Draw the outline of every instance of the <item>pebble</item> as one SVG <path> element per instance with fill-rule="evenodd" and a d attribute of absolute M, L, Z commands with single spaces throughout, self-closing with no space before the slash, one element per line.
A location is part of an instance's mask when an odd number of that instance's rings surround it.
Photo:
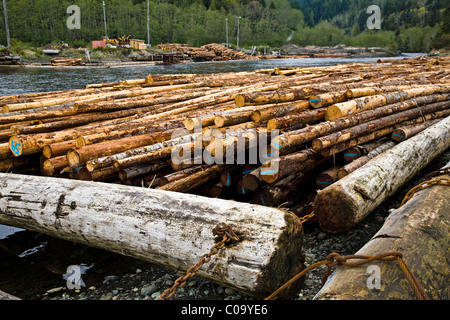
<path fill-rule="evenodd" d="M 110 284 L 117 281 L 119 278 L 118 276 L 114 275 L 109 275 L 104 278 L 103 284 Z"/>
<path fill-rule="evenodd" d="M 158 291 L 158 287 L 155 285 L 148 285 L 143 287 L 140 292 L 142 296 L 150 296 L 154 293 Z"/>
<path fill-rule="evenodd" d="M 48 294 L 52 294 L 60 291 L 64 288 L 62 287 L 59 287 L 51 289 L 46 292 Z"/>

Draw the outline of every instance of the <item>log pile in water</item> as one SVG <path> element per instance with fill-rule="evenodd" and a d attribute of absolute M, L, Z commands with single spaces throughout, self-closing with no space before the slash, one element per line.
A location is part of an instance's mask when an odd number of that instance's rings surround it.
<path fill-rule="evenodd" d="M 80 66 L 85 65 L 82 58 L 51 58 L 50 61 L 52 66 Z"/>
<path fill-rule="evenodd" d="M 192 74 L 150 75 L 146 78 L 89 85 L 84 89 L 0 97 L 3 112 L 0 116 L 0 172 L 27 174 L 94 181 L 194 194 L 286 209 L 301 217 L 315 209 L 316 219 L 324 231 L 337 233 L 347 231 L 433 159 L 446 150 L 450 144 L 449 130 L 450 108 L 450 58 L 415 58 L 383 63 L 364 64 L 358 63 L 323 67 L 287 68 L 218 74 Z M 227 52 L 212 44 L 210 48 L 225 57 Z M 369 169 L 375 167 L 384 167 L 383 174 Z M 377 160 L 381 165 L 369 165 Z"/>

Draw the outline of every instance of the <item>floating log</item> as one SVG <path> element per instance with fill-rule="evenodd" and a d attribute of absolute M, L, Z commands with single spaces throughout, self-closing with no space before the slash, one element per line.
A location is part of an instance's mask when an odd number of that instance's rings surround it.
<path fill-rule="evenodd" d="M 362 220 L 385 200 L 394 194 L 402 186 L 433 160 L 437 156 L 450 147 L 450 116 L 419 134 L 387 151 L 383 157 L 377 157 L 345 178 L 340 180 L 333 185 L 319 192 L 314 203 L 315 211 L 321 227 L 324 231 L 332 233 L 341 233 L 349 230 Z"/>
<path fill-rule="evenodd" d="M 389 252 L 400 252 L 405 263 L 417 279 L 423 288 L 428 299 L 437 300 L 449 300 L 449 292 L 441 286 L 448 281 L 448 237 L 450 205 L 448 194 L 448 186 L 436 185 L 417 192 L 410 200 L 390 214 L 383 226 L 365 246 L 354 255 L 373 256 Z M 325 285 L 314 298 L 314 300 L 417 300 L 415 294 L 404 273 L 395 261 L 389 262 L 372 261 L 368 264 L 355 267 L 338 266 L 328 279 Z M 443 178 L 450 179 L 450 175 L 444 175 L 432 179 Z M 373 273 L 374 267 L 379 267 L 379 273 Z M 370 266 L 372 271 L 368 271 Z M 450 167 L 450 163 L 446 166 Z"/>
<path fill-rule="evenodd" d="M 209 252 L 216 242 L 211 230 L 221 223 L 229 224 L 239 237 L 239 241 L 223 249 L 196 274 L 217 283 L 260 298 L 268 295 L 303 268 L 304 257 L 302 253 L 303 230 L 298 218 L 289 212 L 277 209 L 165 191 L 112 184 L 31 176 L 0 174 L 1 193 L 0 200 L 0 223 L 27 229 L 59 238 L 95 247 L 184 271 L 199 261 L 199 257 Z"/>

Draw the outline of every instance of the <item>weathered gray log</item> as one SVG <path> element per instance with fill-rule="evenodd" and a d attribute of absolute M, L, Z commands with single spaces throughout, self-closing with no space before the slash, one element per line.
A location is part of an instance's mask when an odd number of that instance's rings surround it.
<path fill-rule="evenodd" d="M 373 256 L 388 252 L 397 251 L 402 253 L 403 259 L 420 283 L 429 299 L 436 300 L 449 300 L 448 281 L 448 245 L 449 241 L 448 232 L 450 225 L 450 194 L 448 186 L 435 185 L 429 188 L 419 191 L 407 202 L 388 217 L 383 226 L 378 232 L 356 255 Z M 403 272 L 395 262 L 385 262 L 376 261 L 357 267 L 337 267 L 321 290 L 314 299 L 319 300 L 413 300 L 416 298 L 411 287 L 407 281 Z M 375 273 L 368 273 L 368 266 L 376 266 L 380 271 L 377 280 Z M 450 175 L 445 175 L 435 178 L 443 178 L 450 179 Z M 446 166 L 450 167 L 450 163 Z"/>
<path fill-rule="evenodd" d="M 22 300 L 17 297 L 11 295 L 2 291 L 0 291 L 0 301 L 2 300 L 6 301 L 7 300 Z"/>
<path fill-rule="evenodd" d="M 198 262 L 201 256 L 209 252 L 216 242 L 211 230 L 220 223 L 230 224 L 241 240 L 220 251 L 211 261 L 203 266 L 197 274 L 212 281 L 258 297 L 263 297 L 275 290 L 303 267 L 304 257 L 302 253 L 303 230 L 298 218 L 288 211 L 217 199 L 206 198 L 193 195 L 120 185 L 56 178 L 7 174 L 1 173 L 0 178 L 0 223 L 27 229 L 60 238 L 107 250 L 185 271 Z"/>
<path fill-rule="evenodd" d="M 383 202 L 397 192 L 405 183 L 416 175 L 436 157 L 450 147 L 450 116 L 442 121 L 371 160 L 365 165 L 326 189 L 319 191 L 314 204 L 316 216 L 322 229 L 327 232 L 334 233 L 341 233 L 349 230 L 363 219 Z"/>

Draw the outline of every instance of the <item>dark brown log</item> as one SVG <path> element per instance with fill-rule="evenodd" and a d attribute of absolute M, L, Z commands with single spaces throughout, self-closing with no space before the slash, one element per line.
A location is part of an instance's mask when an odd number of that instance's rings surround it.
<path fill-rule="evenodd" d="M 338 178 L 341 179 L 343 178 L 364 165 L 377 156 L 392 148 L 396 145 L 395 142 L 383 139 L 379 141 L 381 144 L 376 148 L 367 153 L 367 154 L 362 156 L 348 164 L 342 167 L 338 172 Z"/>
<path fill-rule="evenodd" d="M 296 130 L 301 128 L 308 124 L 313 124 L 319 121 L 323 120 L 326 112 L 326 108 L 320 108 L 320 109 L 304 111 L 297 114 L 291 114 L 283 117 L 279 117 L 272 119 L 268 121 L 267 128 L 271 130 L 280 129 Z"/>
<path fill-rule="evenodd" d="M 367 133 L 403 122 L 428 114 L 446 109 L 450 106 L 450 102 L 445 101 L 427 105 L 397 113 L 393 115 L 388 116 L 367 122 L 332 134 L 327 136 L 318 138 L 312 141 L 312 146 L 314 150 L 320 150 L 331 147 L 333 145 L 349 140 Z"/>
<path fill-rule="evenodd" d="M 427 121 L 421 124 L 417 124 L 396 129 L 393 133 L 391 137 L 392 140 L 398 142 L 402 142 L 417 134 L 435 124 L 441 120 L 442 119 L 437 119 L 439 120 Z"/>
<path fill-rule="evenodd" d="M 341 166 L 335 166 L 318 175 L 316 179 L 316 184 L 319 188 L 320 189 L 324 189 L 331 185 L 337 181 L 339 180 L 338 173 L 338 172 L 341 168 Z"/>
<path fill-rule="evenodd" d="M 334 121 L 327 121 L 305 128 L 284 133 L 274 140 L 283 148 L 301 145 L 316 138 L 323 136 L 372 120 L 416 107 L 424 105 L 449 100 L 450 95 L 446 94 L 436 95 L 420 97 L 391 105 L 359 113 L 351 116 L 338 119 Z"/>
<path fill-rule="evenodd" d="M 193 174 L 189 176 L 172 182 L 157 188 L 157 189 L 162 190 L 178 192 L 188 192 L 196 188 L 209 181 L 219 178 L 222 172 L 229 167 L 226 165 L 213 165 L 204 170 Z"/>
<path fill-rule="evenodd" d="M 386 143 L 386 139 L 380 139 L 380 140 L 361 145 L 355 146 L 348 149 L 344 152 L 343 156 L 346 162 L 351 162 L 361 157 L 366 155 L 370 152 L 377 148 Z"/>
<path fill-rule="evenodd" d="M 168 140 L 167 136 L 171 132 L 164 132 L 162 133 L 158 133 L 135 136 L 109 141 L 88 145 L 81 148 L 69 150 L 67 154 L 67 158 L 70 166 L 74 167 L 78 167 L 85 164 L 90 160 L 118 153 L 128 150 Z"/>

